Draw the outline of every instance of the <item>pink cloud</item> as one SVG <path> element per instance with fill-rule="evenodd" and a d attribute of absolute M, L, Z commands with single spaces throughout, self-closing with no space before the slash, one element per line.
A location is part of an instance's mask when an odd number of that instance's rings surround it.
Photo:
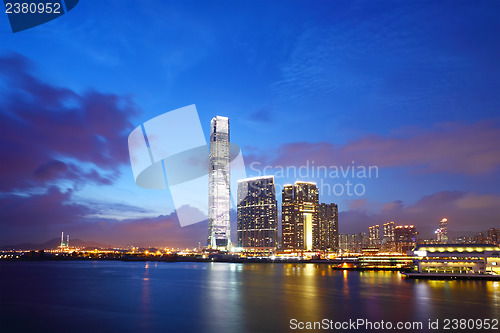
<path fill-rule="evenodd" d="M 426 237 L 432 237 L 430 233 L 436 229 L 439 221 L 444 217 L 448 218 L 450 231 L 457 233 L 465 231 L 483 231 L 493 227 L 500 227 L 500 195 L 480 194 L 472 192 L 448 191 L 443 191 L 422 197 L 415 204 L 407 205 L 400 201 L 386 203 L 366 202 L 363 208 L 350 207 L 345 211 L 340 212 L 339 219 L 339 227 L 341 232 L 367 232 L 369 226 L 376 224 L 381 224 L 393 221 L 397 224 L 414 224 Z M 378 208 L 370 210 L 364 209 L 368 206 Z"/>
<path fill-rule="evenodd" d="M 416 130 L 384 136 L 380 135 L 369 135 L 341 146 L 324 142 L 316 143 L 296 142 L 282 145 L 272 152 L 260 155 L 255 153 L 247 158 L 248 161 L 257 161 L 271 165 L 303 165 L 308 161 L 314 161 L 316 165 L 332 166 L 349 165 L 354 161 L 358 165 L 375 165 L 379 167 L 407 167 L 417 172 L 434 173 L 448 173 L 469 175 L 488 174 L 497 171 L 500 166 L 500 124 L 496 121 L 484 121 L 476 123 L 444 123 L 438 124 L 427 130 Z"/>

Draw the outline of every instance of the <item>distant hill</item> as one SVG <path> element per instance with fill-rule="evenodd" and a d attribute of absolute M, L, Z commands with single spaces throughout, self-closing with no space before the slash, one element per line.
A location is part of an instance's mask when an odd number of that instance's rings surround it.
<path fill-rule="evenodd" d="M 43 243 L 39 244 L 29 243 L 23 243 L 19 244 L 11 245 L 0 246 L 0 250 L 34 250 L 53 249 L 57 249 L 60 244 L 60 238 L 55 238 Z M 78 239 L 70 240 L 69 246 L 73 247 L 86 248 L 108 248 L 112 246 L 94 242 L 88 242 Z"/>

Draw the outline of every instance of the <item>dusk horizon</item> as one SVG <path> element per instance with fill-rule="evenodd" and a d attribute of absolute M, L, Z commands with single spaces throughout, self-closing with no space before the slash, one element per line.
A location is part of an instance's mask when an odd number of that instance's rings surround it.
<path fill-rule="evenodd" d="M 144 190 L 135 184 L 126 140 L 132 129 L 157 116 L 195 103 L 206 140 L 209 136 L 210 118 L 227 115 L 231 123 L 230 141 L 240 146 L 248 176 L 275 175 L 278 208 L 281 203 L 280 187 L 298 180 L 317 182 L 321 202 L 339 204 L 339 233 L 366 233 L 369 226 L 392 222 L 401 225 L 414 225 L 422 239 L 431 239 L 441 218 L 447 217 L 450 236 L 472 235 L 500 226 L 500 149 L 497 142 L 500 137 L 500 66 L 499 3 L 491 1 L 467 2 L 318 2 L 311 4 L 301 1 L 259 3 L 241 7 L 239 2 L 146 3 L 155 6 L 155 11 L 142 10 L 138 4 L 128 3 L 127 9 L 112 1 L 98 11 L 84 1 L 62 17 L 26 31 L 11 34 L 6 14 L 0 26 L 3 41 L 0 53 L 0 144 L 3 154 L 0 181 L 0 246 L 46 242 L 63 232 L 75 238 L 115 246 L 158 246 L 190 248 L 206 245 L 207 222 L 180 227 L 170 190 Z M 236 231 L 236 206 L 231 209 L 231 229 Z M 376 173 L 360 175 L 360 168 L 376 168 Z M 249 17 L 261 17 L 259 26 Z"/>
<path fill-rule="evenodd" d="M 0 245 L 0 331 L 7 333 L 171 332 L 216 333 L 311 332 L 496 332 L 500 326 L 500 5 L 500 0 L 54 0 L 4 1 L 5 11 L 0 17 Z"/>

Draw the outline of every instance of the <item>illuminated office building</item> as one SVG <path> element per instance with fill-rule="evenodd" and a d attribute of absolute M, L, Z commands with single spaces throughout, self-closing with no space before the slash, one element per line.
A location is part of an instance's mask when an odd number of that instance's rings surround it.
<path fill-rule="evenodd" d="M 448 233 L 447 220 L 448 219 L 444 218 L 440 221 L 439 226 L 440 227 L 436 230 L 437 242 L 443 244 L 449 243 L 448 242 Z"/>
<path fill-rule="evenodd" d="M 322 202 L 319 206 L 318 214 L 319 230 L 319 249 L 324 250 L 337 251 L 339 247 L 338 224 L 338 206 L 334 203 L 326 204 Z"/>
<path fill-rule="evenodd" d="M 229 120 L 227 117 L 215 116 L 211 121 L 210 149 L 209 154 L 209 176 L 208 239 L 208 248 L 226 250 L 231 246 L 230 237 L 230 155 L 229 132 Z"/>
<path fill-rule="evenodd" d="M 285 185 L 282 192 L 282 250 L 292 250 L 309 251 L 320 248 L 320 236 L 318 219 L 319 203 L 319 192 L 315 183 L 298 181 L 293 185 Z"/>
<path fill-rule="evenodd" d="M 274 176 L 264 176 L 239 180 L 238 181 L 237 230 L 238 247 L 257 249 L 275 249 L 277 245 L 277 203 L 275 195 L 275 189 Z"/>

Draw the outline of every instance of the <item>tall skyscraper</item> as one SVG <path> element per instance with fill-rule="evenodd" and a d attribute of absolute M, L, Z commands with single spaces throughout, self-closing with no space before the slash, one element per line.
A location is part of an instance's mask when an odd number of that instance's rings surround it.
<path fill-rule="evenodd" d="M 338 224 L 338 206 L 334 203 L 326 204 L 322 202 L 319 206 L 318 216 L 319 224 L 319 236 L 320 240 L 319 249 L 324 250 L 337 251 L 339 247 Z"/>
<path fill-rule="evenodd" d="M 444 244 L 448 243 L 448 235 L 447 218 L 443 218 L 439 223 L 439 227 L 436 231 L 437 241 L 439 243 Z"/>
<path fill-rule="evenodd" d="M 277 201 L 275 195 L 275 189 L 274 176 L 263 176 L 238 180 L 238 196 L 237 219 L 237 229 L 238 247 L 251 248 L 276 248 L 277 244 Z"/>
<path fill-rule="evenodd" d="M 284 186 L 282 192 L 282 208 L 281 219 L 282 223 L 281 244 L 281 249 L 287 250 L 294 249 L 296 242 L 295 232 L 296 228 L 295 224 L 294 201 L 294 186 L 289 184 Z"/>
<path fill-rule="evenodd" d="M 231 246 L 230 235 L 230 160 L 229 127 L 229 120 L 227 117 L 215 116 L 211 121 L 210 149 L 209 156 L 209 202 L 208 211 L 209 215 L 208 224 L 208 248 L 226 250 Z"/>
<path fill-rule="evenodd" d="M 315 183 L 298 181 L 293 185 L 285 185 L 282 192 L 282 250 L 303 250 L 310 251 L 314 249 L 318 249 L 320 245 L 318 216 L 319 204 L 319 192 Z"/>

